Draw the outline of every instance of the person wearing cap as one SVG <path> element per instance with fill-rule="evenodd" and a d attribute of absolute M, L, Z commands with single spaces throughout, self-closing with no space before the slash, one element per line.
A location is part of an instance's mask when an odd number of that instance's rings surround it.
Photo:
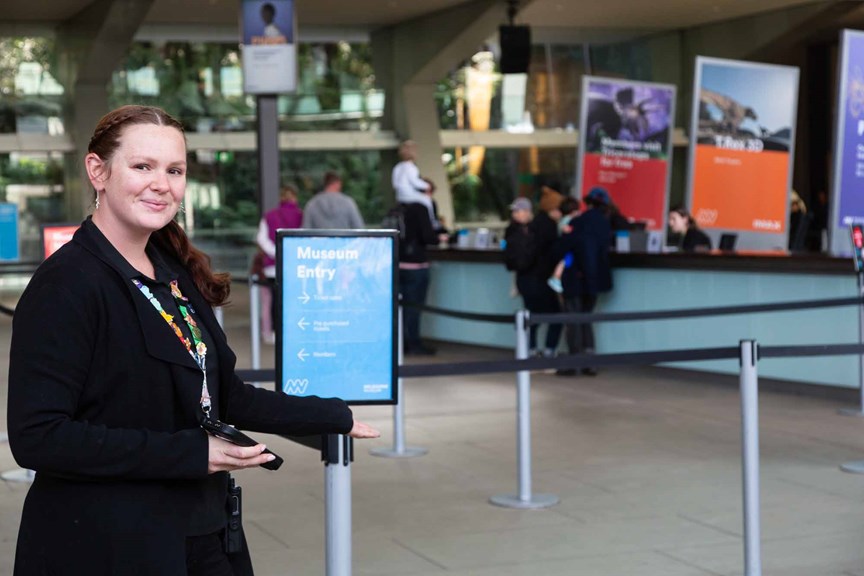
<path fill-rule="evenodd" d="M 554 314 L 560 312 L 560 306 L 557 294 L 546 284 L 557 263 L 551 256 L 551 249 L 558 237 L 557 222 L 561 215 L 559 208 L 564 197 L 556 191 L 544 186 L 539 204 L 540 211 L 530 222 L 518 221 L 527 217 L 526 208 L 530 210 L 530 201 L 524 198 L 519 198 L 511 205 L 512 213 L 511 224 L 505 233 L 505 262 L 508 252 L 515 253 L 516 242 L 520 245 L 530 245 L 529 249 L 519 251 L 531 253 L 530 264 L 514 267 L 508 264 L 508 268 L 516 272 L 516 287 L 523 300 L 525 306 L 530 312 L 540 314 Z M 533 355 L 554 356 L 558 345 L 562 328 L 561 324 L 551 324 L 547 327 L 543 349 L 538 348 L 537 325 L 531 326 L 529 333 L 529 344 Z"/>
<path fill-rule="evenodd" d="M 566 312 L 590 313 L 594 310 L 599 294 L 610 291 L 613 285 L 609 257 L 609 241 L 611 229 L 608 213 L 611 200 L 607 191 L 599 186 L 591 189 L 584 199 L 586 210 L 571 222 L 571 229 L 560 238 L 553 251 L 553 256 L 563 258 L 565 254 L 571 253 L 574 257 L 573 265 L 562 275 L 563 305 Z M 568 332 L 568 351 L 572 354 L 589 354 L 594 352 L 595 344 L 592 323 L 581 323 Z M 581 373 L 592 376 L 598 374 L 593 367 L 584 367 Z M 558 370 L 557 375 L 575 375 L 575 370 Z"/>

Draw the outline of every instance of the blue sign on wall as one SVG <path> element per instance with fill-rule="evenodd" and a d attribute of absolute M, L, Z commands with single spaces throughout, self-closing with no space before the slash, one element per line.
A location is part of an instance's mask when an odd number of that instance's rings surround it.
<path fill-rule="evenodd" d="M 18 208 L 17 204 L 9 203 L 0 203 L 0 261 L 15 261 L 19 260 L 19 242 L 18 219 Z"/>
<path fill-rule="evenodd" d="M 333 231 L 281 230 L 277 235 L 277 300 L 281 304 L 277 334 L 277 389 L 292 395 L 305 396 L 339 397 L 352 404 L 392 404 L 396 402 L 396 262 L 396 233 L 379 231 Z"/>

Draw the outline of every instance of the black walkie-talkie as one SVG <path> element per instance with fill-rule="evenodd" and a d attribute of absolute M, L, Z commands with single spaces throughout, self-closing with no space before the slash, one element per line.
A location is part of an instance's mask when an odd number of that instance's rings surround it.
<path fill-rule="evenodd" d="M 226 554 L 232 554 L 239 553 L 242 549 L 242 506 L 241 487 L 236 486 L 234 478 L 230 478 L 229 481 L 226 506 L 227 518 L 227 522 L 224 533 L 224 549 Z"/>

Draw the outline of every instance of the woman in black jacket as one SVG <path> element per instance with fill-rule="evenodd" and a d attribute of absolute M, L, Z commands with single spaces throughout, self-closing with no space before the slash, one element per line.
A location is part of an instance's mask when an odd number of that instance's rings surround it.
<path fill-rule="evenodd" d="M 203 574 L 225 576 L 253 573 L 244 541 L 241 552 L 228 556 L 222 548 L 228 471 L 257 466 L 273 459 L 262 446 L 240 447 L 209 435 L 199 426 L 204 419 L 220 420 L 254 431 L 284 434 L 349 433 L 354 437 L 374 437 L 378 432 L 354 420 L 348 407 L 339 399 L 299 398 L 246 385 L 234 373 L 235 357 L 210 307 L 226 302 L 230 279 L 210 270 L 208 257 L 193 247 L 174 219 L 186 189 L 186 147 L 181 125 L 158 108 L 127 105 L 102 117 L 92 137 L 84 163 L 96 194 L 94 215 L 84 222 L 71 241 L 40 266 L 20 299 L 14 318 L 10 358 L 8 416 L 10 446 L 18 463 L 37 472 L 22 512 L 15 563 L 15 576 L 54 574 L 185 576 Z"/>
<path fill-rule="evenodd" d="M 677 234 L 680 240 L 679 245 L 681 250 L 685 252 L 705 252 L 710 251 L 712 247 L 710 238 L 703 231 L 699 229 L 695 221 L 686 209 L 680 207 L 676 207 L 669 212 L 669 226 L 673 233 Z"/>

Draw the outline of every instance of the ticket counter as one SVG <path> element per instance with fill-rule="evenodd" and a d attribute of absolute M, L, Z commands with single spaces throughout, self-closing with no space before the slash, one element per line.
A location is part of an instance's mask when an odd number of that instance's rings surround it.
<path fill-rule="evenodd" d="M 663 310 L 856 297 L 858 291 L 852 261 L 816 255 L 714 254 L 634 254 L 613 254 L 614 291 L 600 298 L 597 312 Z M 858 343 L 858 312 L 854 306 L 847 307 L 668 320 L 614 322 L 595 324 L 598 353 L 605 353 L 737 346 L 741 339 L 754 339 L 765 346 Z M 432 276 L 428 305 L 454 310 L 498 314 L 513 313 L 523 305 L 515 292 L 512 274 L 505 269 L 499 250 L 450 250 L 432 251 Z M 853 356 L 763 360 L 758 367 L 761 376 L 814 384 L 855 388 L 859 386 L 858 358 Z M 424 313 L 423 335 L 432 339 L 508 348 L 514 348 L 514 328 L 509 325 L 482 323 Z M 738 374 L 737 360 L 674 364 L 683 368 Z"/>

